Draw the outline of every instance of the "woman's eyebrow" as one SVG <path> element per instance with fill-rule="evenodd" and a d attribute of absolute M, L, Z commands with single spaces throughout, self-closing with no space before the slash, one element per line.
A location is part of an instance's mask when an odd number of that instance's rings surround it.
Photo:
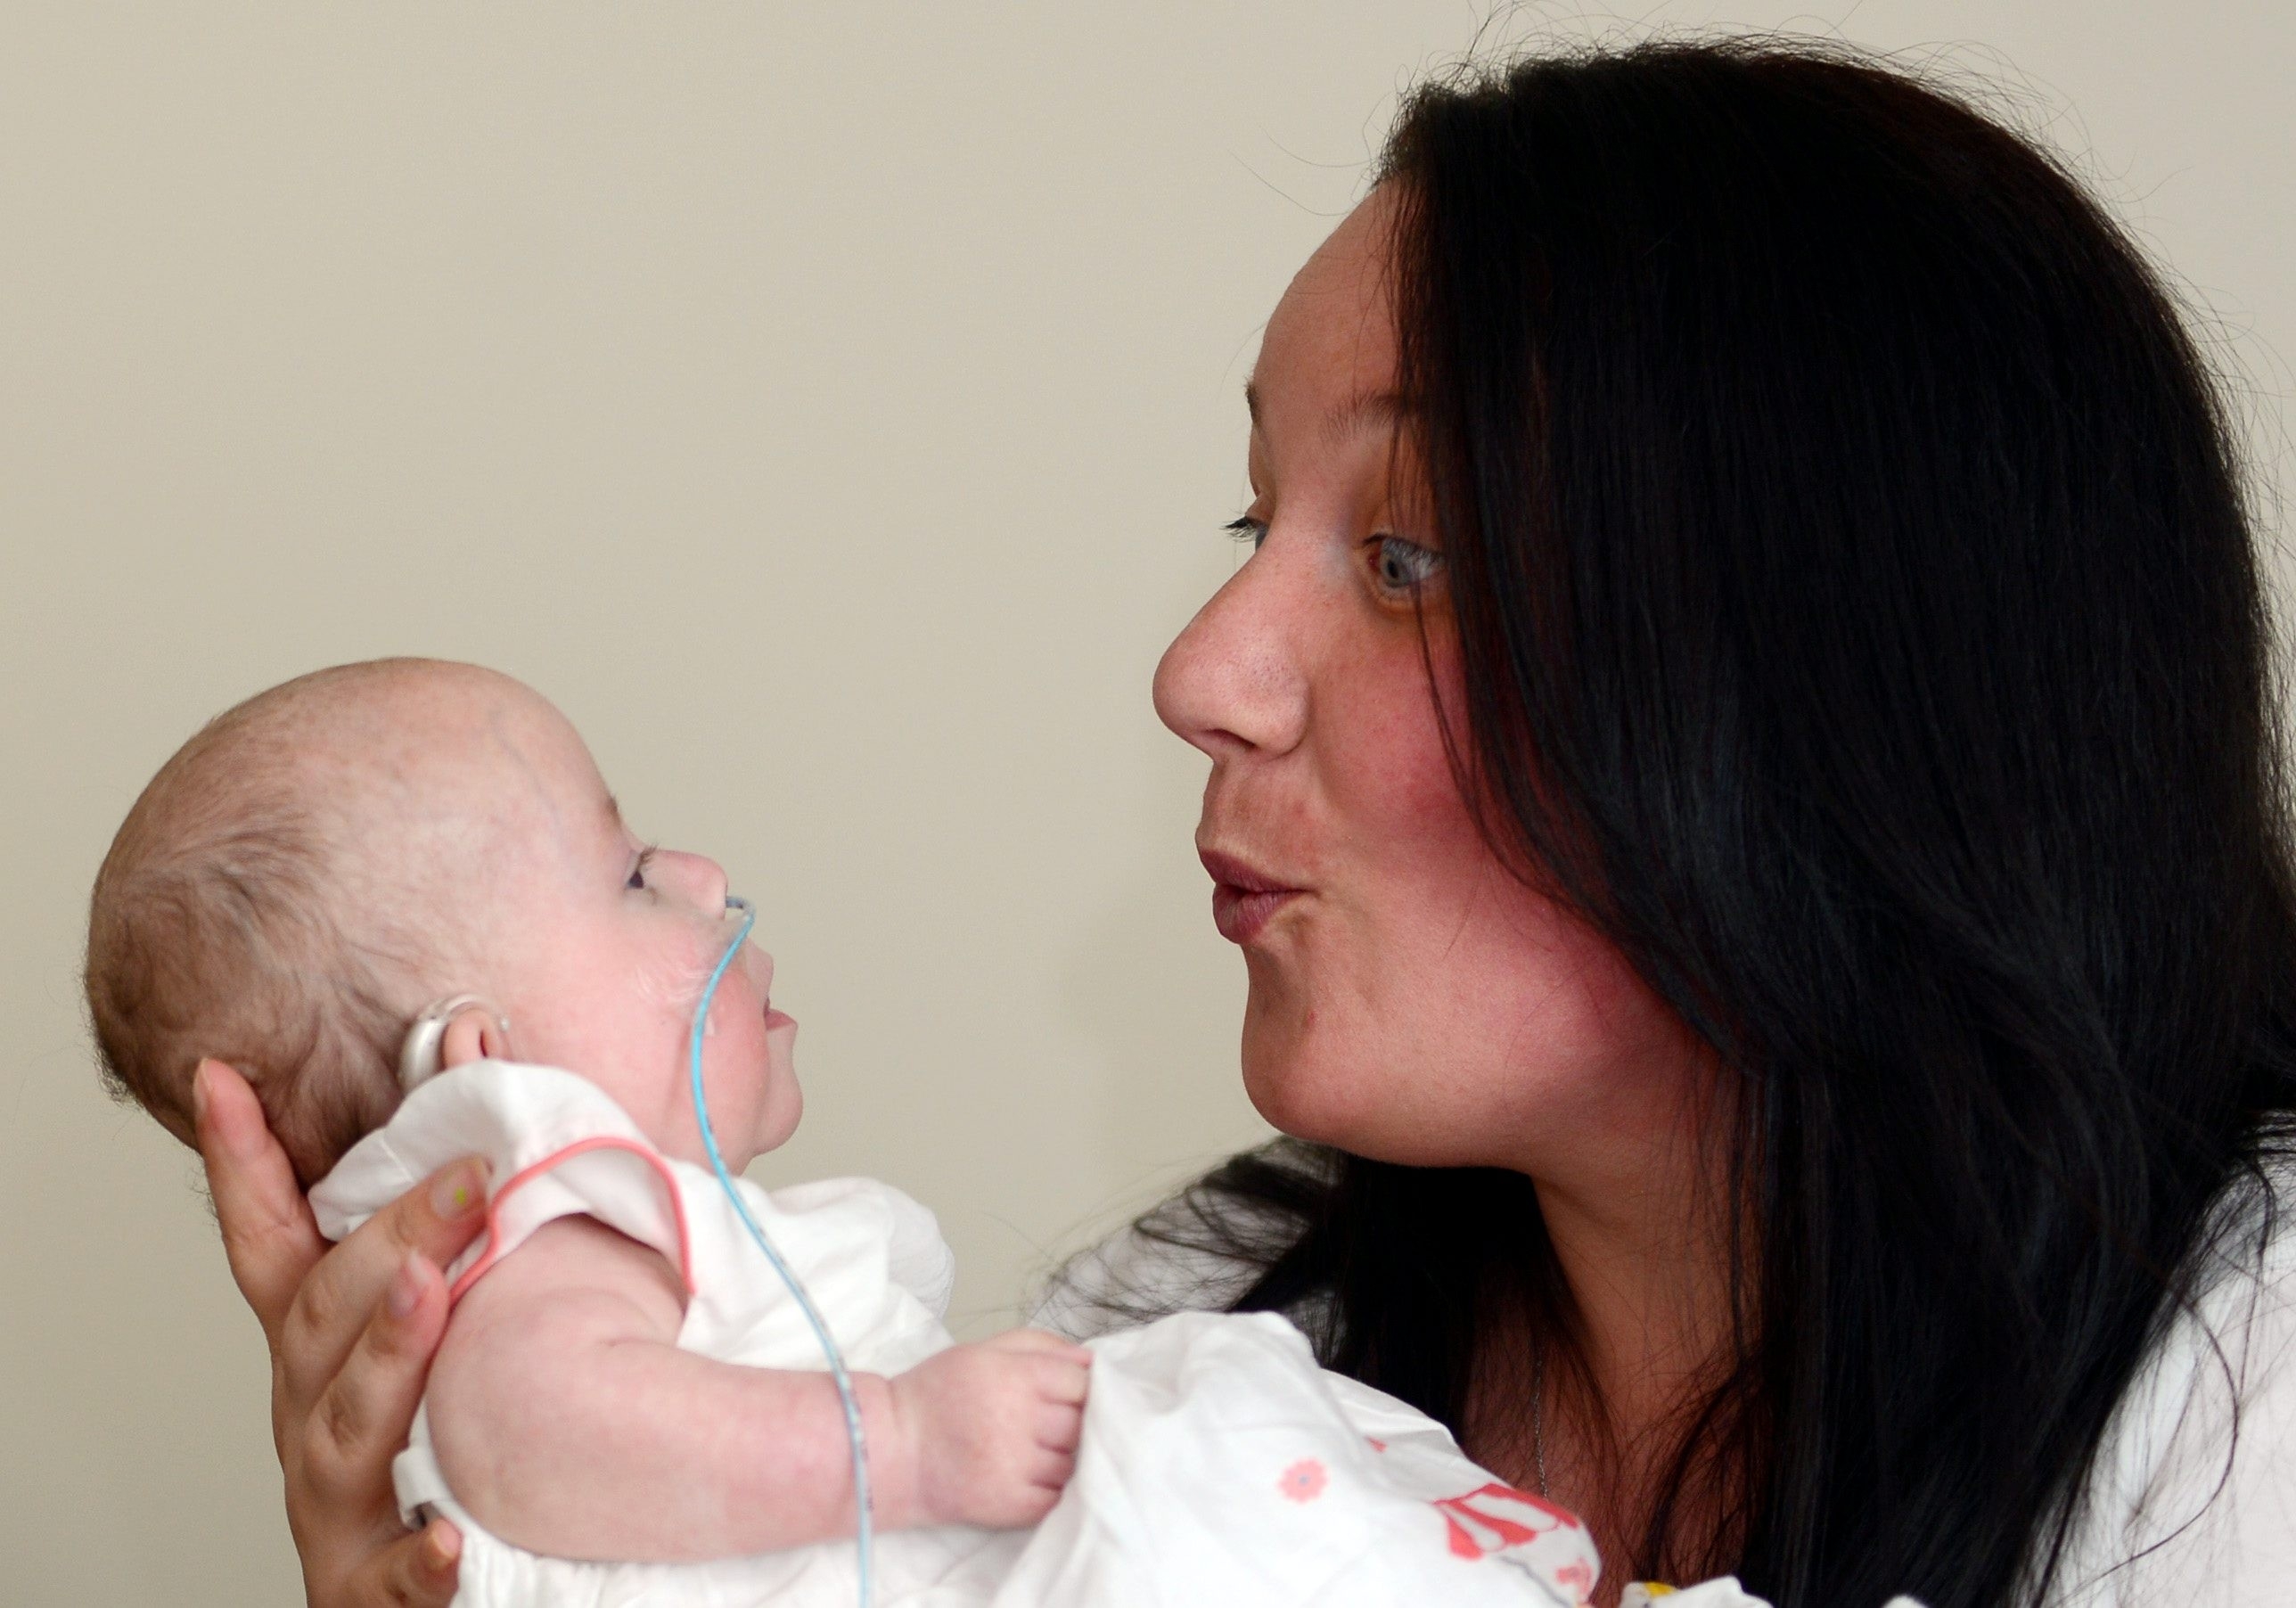
<path fill-rule="evenodd" d="M 1365 431 L 1391 429 L 1409 410 L 1400 395 L 1393 391 L 1359 392 L 1334 406 L 1326 415 L 1321 430 L 1325 444 L 1337 444 L 1351 435 Z"/>
<path fill-rule="evenodd" d="M 1391 427 L 1411 411 L 1400 394 L 1392 390 L 1358 392 L 1339 401 L 1326 414 L 1321 426 L 1320 436 L 1325 446 L 1340 444 L 1349 436 L 1366 429 Z M 1247 409 L 1254 430 L 1264 430 L 1261 415 L 1261 395 L 1255 381 L 1247 381 L 1244 390 Z"/>

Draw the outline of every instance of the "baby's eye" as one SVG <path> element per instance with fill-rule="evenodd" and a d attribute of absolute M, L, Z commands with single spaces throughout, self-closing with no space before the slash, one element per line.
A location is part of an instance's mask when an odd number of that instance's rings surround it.
<path fill-rule="evenodd" d="M 1376 552 L 1374 562 L 1379 586 L 1392 593 L 1410 593 L 1434 579 L 1444 565 L 1443 554 L 1394 535 L 1375 537 Z"/>
<path fill-rule="evenodd" d="M 646 868 L 655 850 L 649 848 L 641 851 L 633 866 L 626 882 L 626 888 L 635 890 L 644 890 L 647 886 L 644 876 Z"/>

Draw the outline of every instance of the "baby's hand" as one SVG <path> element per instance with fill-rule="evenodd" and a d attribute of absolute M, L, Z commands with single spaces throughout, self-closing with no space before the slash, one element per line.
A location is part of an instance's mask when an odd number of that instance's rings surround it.
<path fill-rule="evenodd" d="M 1044 1331 L 1021 1329 L 943 1351 L 890 1381 L 890 1389 L 914 1473 L 918 1522 L 1014 1528 L 1033 1524 L 1049 1511 L 1073 1471 L 1092 1353 Z"/>

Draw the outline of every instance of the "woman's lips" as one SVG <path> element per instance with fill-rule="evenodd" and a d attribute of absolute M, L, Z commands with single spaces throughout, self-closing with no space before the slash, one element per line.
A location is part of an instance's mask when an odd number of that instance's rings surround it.
<path fill-rule="evenodd" d="M 1299 890 L 1250 891 L 1226 884 L 1215 884 L 1212 901 L 1214 923 L 1223 937 L 1241 946 L 1255 938 L 1280 907 L 1299 896 Z"/>
<path fill-rule="evenodd" d="M 1232 856 L 1207 849 L 1199 855 L 1214 882 L 1212 899 L 1214 923 L 1223 937 L 1239 945 L 1248 943 L 1259 933 L 1278 910 L 1305 891 L 1283 883 Z"/>

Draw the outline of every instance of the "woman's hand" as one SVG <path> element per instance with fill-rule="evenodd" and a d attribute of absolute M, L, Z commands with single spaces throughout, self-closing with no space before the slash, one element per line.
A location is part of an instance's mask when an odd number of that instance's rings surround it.
<path fill-rule="evenodd" d="M 284 1476 L 287 1513 L 311 1608 L 447 1608 L 455 1594 L 461 1536 L 444 1519 L 410 1535 L 397 1513 L 389 1468 L 406 1440 L 433 1353 L 445 1330 L 448 1306 L 440 1270 L 474 1235 L 484 1222 L 484 1166 L 472 1159 L 440 1170 L 332 1249 L 320 1234 L 251 1087 L 231 1068 L 209 1060 L 197 1069 L 193 1095 L 198 1140 L 233 1276 L 264 1328 L 272 1359 L 274 1436 Z"/>

